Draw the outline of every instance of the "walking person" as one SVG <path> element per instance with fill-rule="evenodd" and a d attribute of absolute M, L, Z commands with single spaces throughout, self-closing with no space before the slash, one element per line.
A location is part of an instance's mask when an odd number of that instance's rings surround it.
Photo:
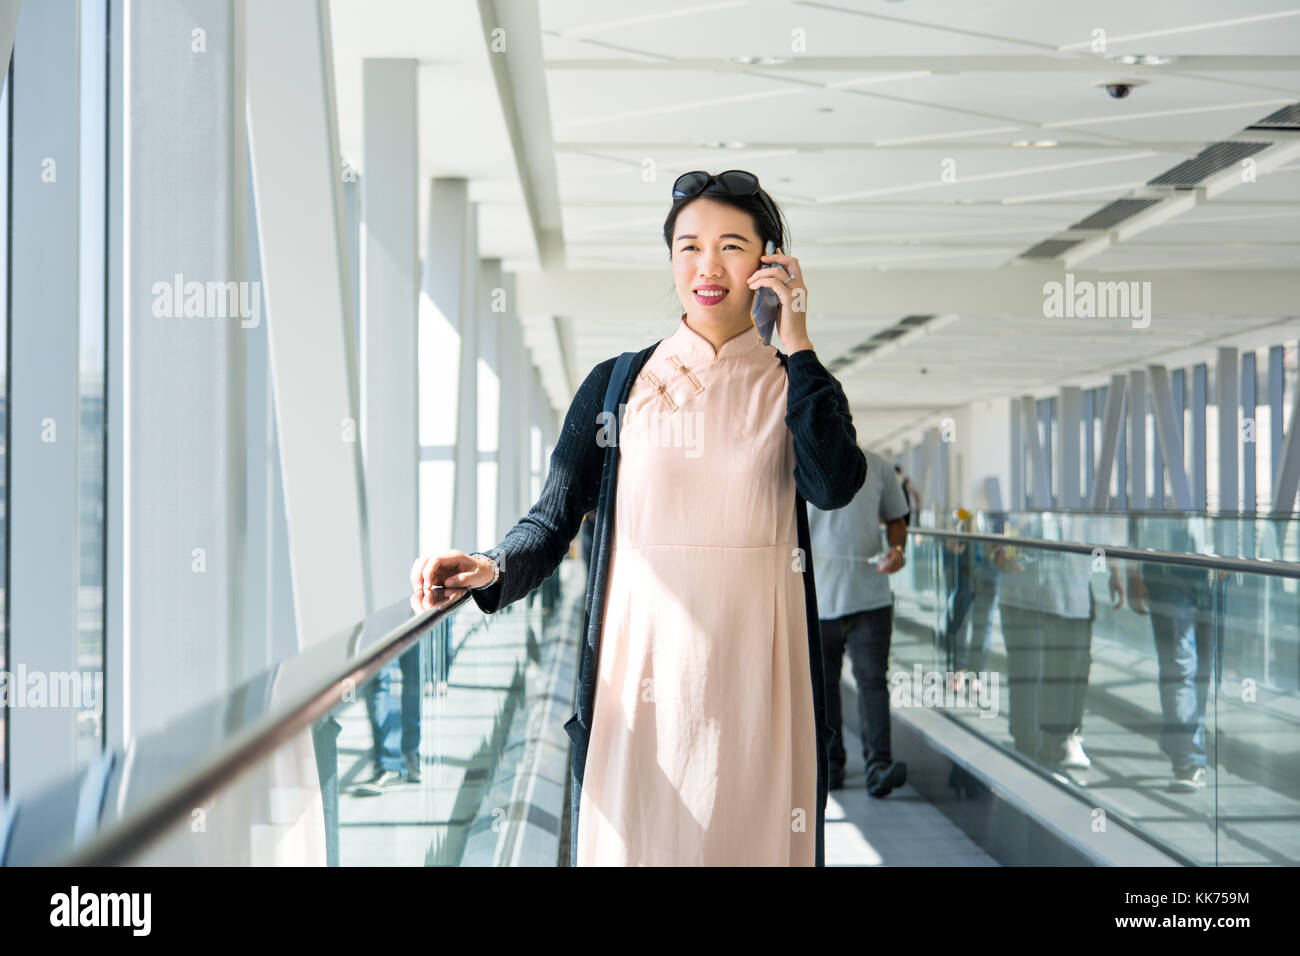
<path fill-rule="evenodd" d="M 1131 610 L 1150 617 L 1157 662 L 1158 692 L 1164 722 L 1158 745 L 1172 765 L 1168 789 L 1177 792 L 1193 792 L 1205 789 L 1207 780 L 1206 715 L 1211 682 L 1221 679 L 1222 639 L 1216 625 L 1215 607 L 1222 608 L 1224 572 L 1151 560 L 1129 563 L 1128 578 Z M 1180 553 L 1203 554 L 1210 550 L 1203 518 L 1191 517 L 1155 523 L 1144 530 L 1152 548 Z"/>
<path fill-rule="evenodd" d="M 897 480 L 900 484 L 907 502 L 909 510 L 905 518 L 905 522 L 909 527 L 915 523 L 914 519 L 918 515 L 922 505 L 920 494 L 914 483 L 904 472 L 901 465 L 895 465 L 894 470 Z"/>
<path fill-rule="evenodd" d="M 842 715 L 840 681 L 844 652 L 848 650 L 855 682 L 866 769 L 866 790 L 872 797 L 883 797 L 906 782 L 906 763 L 891 760 L 890 719 L 886 671 L 892 631 L 892 596 L 887 576 L 900 570 L 905 562 L 907 504 L 901 484 L 890 476 L 888 462 L 875 453 L 865 452 L 868 477 L 850 504 L 835 510 L 808 509 L 816 566 L 829 728 L 834 732 L 829 755 L 830 789 L 839 789 L 845 782 L 846 752 L 842 742 Z M 881 530 L 884 524 L 888 543 L 882 554 Z"/>
<path fill-rule="evenodd" d="M 1083 723 L 1090 677 L 1092 630 L 1097 610 L 1092 588 L 1093 559 L 1088 556 L 996 544 L 991 555 L 999 576 L 998 607 L 1006 650 L 1009 728 L 1016 751 L 1070 780 L 1090 769 L 1093 763 L 1083 747 Z M 1106 585 L 1112 610 L 1122 608 L 1126 590 L 1116 563 L 1106 566 Z M 1063 535 L 1069 535 L 1068 517 L 1063 519 Z"/>
<path fill-rule="evenodd" d="M 572 857 L 575 865 L 823 865 L 828 740 L 816 596 L 805 502 L 833 510 L 850 502 L 867 472 L 843 389 L 819 359 L 808 334 L 804 270 L 788 253 L 781 213 L 750 172 L 686 173 L 676 180 L 663 232 L 683 313 L 671 335 L 639 351 L 601 362 L 587 375 L 567 413 L 540 499 L 490 553 L 449 552 L 416 561 L 413 585 L 471 588 L 476 605 L 489 614 L 525 595 L 555 568 L 587 511 L 597 511 L 585 630 L 578 667 L 577 713 L 565 724 L 572 747 Z M 763 341 L 750 317 L 751 301 L 761 287 L 779 299 L 777 330 L 788 355 Z"/>
<path fill-rule="evenodd" d="M 354 785 L 349 792 L 356 796 L 378 796 L 390 789 L 405 784 L 418 784 L 422 781 L 420 751 L 423 688 L 421 642 L 417 642 L 406 652 L 383 668 L 365 687 L 363 691 L 372 742 L 371 760 L 372 772 L 365 780 Z M 394 677 L 400 680 L 400 692 L 395 702 L 392 687 Z"/>

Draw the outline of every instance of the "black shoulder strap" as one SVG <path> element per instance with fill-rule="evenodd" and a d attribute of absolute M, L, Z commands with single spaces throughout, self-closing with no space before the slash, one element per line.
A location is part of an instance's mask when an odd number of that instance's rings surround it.
<path fill-rule="evenodd" d="M 624 352 L 617 359 L 611 374 L 604 401 L 603 411 L 608 414 L 616 414 L 618 401 L 622 393 L 629 371 L 631 364 L 637 353 L 631 352 Z"/>

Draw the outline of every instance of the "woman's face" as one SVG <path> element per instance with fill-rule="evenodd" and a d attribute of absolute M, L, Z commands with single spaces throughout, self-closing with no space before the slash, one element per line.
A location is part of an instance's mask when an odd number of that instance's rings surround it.
<path fill-rule="evenodd" d="M 748 323 L 754 293 L 746 281 L 761 265 L 762 248 L 753 216 L 728 204 L 702 197 L 685 206 L 678 215 L 674 229 L 672 259 L 677 293 L 691 323 L 733 327 Z"/>

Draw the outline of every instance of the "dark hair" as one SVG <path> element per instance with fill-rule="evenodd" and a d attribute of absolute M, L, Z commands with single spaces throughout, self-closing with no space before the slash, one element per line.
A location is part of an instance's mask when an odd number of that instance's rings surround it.
<path fill-rule="evenodd" d="M 736 196 L 726 192 L 717 182 L 712 182 L 703 191 L 688 197 L 675 198 L 664 224 L 663 235 L 671 257 L 675 224 L 682 209 L 698 199 L 706 198 L 727 204 L 751 215 L 757 226 L 760 250 L 764 248 L 767 241 L 772 241 L 776 248 L 788 254 L 787 244 L 788 224 L 780 208 L 760 185 L 760 193 L 768 200 L 778 217 L 775 222 L 765 208 L 759 193 L 746 196 Z"/>

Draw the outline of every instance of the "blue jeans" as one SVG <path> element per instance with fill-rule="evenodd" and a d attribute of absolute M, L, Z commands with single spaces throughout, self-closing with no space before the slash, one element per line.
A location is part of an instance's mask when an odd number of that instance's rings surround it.
<path fill-rule="evenodd" d="M 422 686 L 421 659 L 422 640 L 383 669 L 366 685 L 365 696 L 373 743 L 373 759 L 377 767 L 385 770 L 402 771 L 404 756 L 418 752 L 420 743 Z M 399 705 L 394 708 L 391 690 L 391 684 L 395 672 L 400 672 L 401 689 Z"/>
<path fill-rule="evenodd" d="M 1210 595 L 1204 572 L 1173 566 L 1157 566 L 1143 563 L 1142 577 L 1148 592 L 1148 601 L 1158 665 L 1159 694 L 1164 721 L 1159 747 L 1169 758 L 1175 772 L 1207 766 L 1205 719 L 1210 679 L 1220 655 L 1216 653 Z"/>
<path fill-rule="evenodd" d="M 998 573 L 987 555 L 976 554 L 973 570 L 974 586 L 969 614 L 970 624 L 969 631 L 958 630 L 954 643 L 954 670 L 981 672 L 986 668 L 992 633 L 992 616 L 998 593 Z"/>

